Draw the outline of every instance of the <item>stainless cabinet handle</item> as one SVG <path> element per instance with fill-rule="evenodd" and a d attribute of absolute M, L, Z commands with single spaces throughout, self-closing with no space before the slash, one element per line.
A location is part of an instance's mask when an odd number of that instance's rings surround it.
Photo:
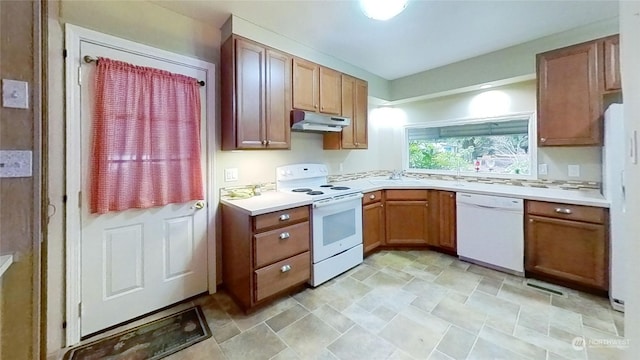
<path fill-rule="evenodd" d="M 267 143 L 267 141 L 266 140 L 262 140 L 261 143 L 262 145 L 266 145 Z"/>
<path fill-rule="evenodd" d="M 371 194 L 369 198 L 373 200 L 374 198 L 375 200 L 375 195 L 372 194 L 372 196 Z"/>
<path fill-rule="evenodd" d="M 540 141 L 544 143 L 545 141 L 546 143 L 546 138 L 540 138 Z"/>
<path fill-rule="evenodd" d="M 268 140 L 266 140 L 266 145 L 269 145 L 270 143 L 270 141 Z"/>
<path fill-rule="evenodd" d="M 281 239 L 286 239 L 290 237 L 290 233 L 288 232 L 284 232 L 279 235 L 280 240 Z"/>
<path fill-rule="evenodd" d="M 282 266 L 281 269 L 280 269 L 282 273 L 285 273 L 291 270 L 291 266 L 287 264 L 287 265 Z"/>
<path fill-rule="evenodd" d="M 282 214 L 281 216 L 280 214 L 279 220 L 281 221 L 285 221 L 290 219 L 290 215 L 288 214 Z"/>
<path fill-rule="evenodd" d="M 557 213 L 564 214 L 570 214 L 572 213 L 571 209 L 565 208 L 555 208 L 555 212 Z"/>

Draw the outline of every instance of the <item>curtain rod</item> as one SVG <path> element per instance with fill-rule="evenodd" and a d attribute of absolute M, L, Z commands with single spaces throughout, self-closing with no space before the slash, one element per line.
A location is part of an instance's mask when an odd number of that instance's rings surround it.
<path fill-rule="evenodd" d="M 98 62 L 98 58 L 90 56 L 91 55 L 85 55 L 83 58 L 84 62 L 87 63 L 91 63 L 95 62 L 96 63 Z M 205 81 L 202 81 L 200 80 L 196 82 L 201 86 L 205 86 Z"/>

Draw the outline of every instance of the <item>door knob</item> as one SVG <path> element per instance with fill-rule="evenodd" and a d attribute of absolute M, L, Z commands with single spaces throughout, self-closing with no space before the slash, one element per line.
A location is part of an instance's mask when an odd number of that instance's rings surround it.
<path fill-rule="evenodd" d="M 203 209 L 205 206 L 205 202 L 201 200 L 200 200 L 196 202 L 193 207 L 194 208 L 198 210 Z"/>

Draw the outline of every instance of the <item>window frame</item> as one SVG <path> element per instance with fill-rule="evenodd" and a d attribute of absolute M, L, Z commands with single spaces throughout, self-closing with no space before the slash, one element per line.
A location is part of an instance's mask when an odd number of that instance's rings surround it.
<path fill-rule="evenodd" d="M 406 125 L 403 127 L 402 138 L 402 169 L 408 172 L 440 175 L 493 178 L 508 179 L 538 180 L 538 156 L 537 133 L 537 119 L 536 112 L 519 112 L 493 117 L 471 118 L 462 118 L 446 120 L 428 121 Z M 415 169 L 409 167 L 409 154 L 408 139 L 409 129 L 416 128 L 426 128 L 476 124 L 491 122 L 505 122 L 513 120 L 528 120 L 529 152 L 531 165 L 530 174 L 501 174 L 495 173 L 448 170 L 426 169 Z"/>

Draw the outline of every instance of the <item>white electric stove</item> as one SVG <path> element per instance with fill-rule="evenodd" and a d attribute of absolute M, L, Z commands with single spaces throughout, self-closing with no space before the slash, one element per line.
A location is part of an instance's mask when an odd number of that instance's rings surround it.
<path fill-rule="evenodd" d="M 360 190 L 344 186 L 335 186 L 327 182 L 328 169 L 324 164 L 295 164 L 278 167 L 276 171 L 276 187 L 278 191 L 297 193 L 303 196 L 309 196 L 312 200 L 312 273 L 310 285 L 317 286 L 346 271 L 360 264 L 363 260 L 362 229 L 362 207 L 361 202 L 362 194 Z"/>

